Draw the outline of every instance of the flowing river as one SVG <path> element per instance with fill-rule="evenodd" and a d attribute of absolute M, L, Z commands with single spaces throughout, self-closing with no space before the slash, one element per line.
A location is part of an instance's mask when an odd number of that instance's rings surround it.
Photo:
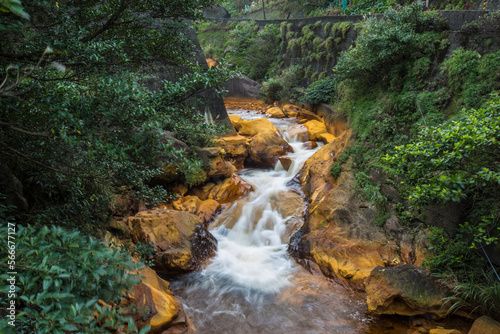
<path fill-rule="evenodd" d="M 330 281 L 320 274 L 312 274 L 299 265 L 287 253 L 287 231 L 291 217 L 283 217 L 274 204 L 284 193 L 295 190 L 292 180 L 304 163 L 317 149 L 305 149 L 297 139 L 289 136 L 286 130 L 297 123 L 297 119 L 271 119 L 295 151 L 287 155 L 294 162 L 286 172 L 279 162 L 274 170 L 244 169 L 237 173 L 255 188 L 247 197 L 228 206 L 211 226 L 211 232 L 218 240 L 217 254 L 203 271 L 190 273 L 171 280 L 171 289 L 183 303 L 185 310 L 199 333 L 236 333 L 350 333 L 373 333 L 374 320 L 366 316 L 365 295 Z M 237 114 L 248 120 L 265 117 L 257 112 L 234 111 L 230 114 Z"/>

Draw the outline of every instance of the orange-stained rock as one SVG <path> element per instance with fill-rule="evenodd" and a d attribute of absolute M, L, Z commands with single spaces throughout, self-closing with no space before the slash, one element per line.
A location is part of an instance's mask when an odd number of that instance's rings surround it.
<path fill-rule="evenodd" d="M 242 168 L 245 160 L 249 154 L 248 149 L 249 149 L 248 138 L 241 135 L 222 137 L 215 141 L 224 149 L 225 154 L 224 158 L 230 162 L 238 169 Z"/>
<path fill-rule="evenodd" d="M 286 171 L 288 171 L 292 163 L 293 162 L 291 158 L 287 157 L 279 157 L 279 162 L 280 160 L 281 164 Z"/>
<path fill-rule="evenodd" d="M 186 185 L 181 183 L 173 187 L 172 190 L 177 193 L 181 196 L 184 196 L 187 192 L 189 190 L 186 186 Z"/>
<path fill-rule="evenodd" d="M 323 133 L 318 135 L 319 140 L 326 144 L 330 143 L 331 142 L 335 139 L 335 136 L 329 133 Z"/>
<path fill-rule="evenodd" d="M 213 217 L 217 212 L 221 206 L 218 202 L 213 199 L 201 200 L 196 196 L 185 196 L 171 203 L 175 210 L 187 212 L 197 215 L 204 223 L 210 222 Z"/>
<path fill-rule="evenodd" d="M 239 125 L 238 132 L 240 135 L 253 136 L 267 131 L 271 131 L 275 132 L 277 131 L 276 127 L 272 124 L 270 120 L 266 118 L 261 118 L 253 120 L 246 121 L 242 121 L 237 124 Z"/>
<path fill-rule="evenodd" d="M 237 115 L 229 115 L 229 118 L 231 121 L 236 130 L 238 131 L 240 127 L 240 123 L 244 121 L 243 120 L 241 116 Z"/>
<path fill-rule="evenodd" d="M 450 306 L 443 303 L 444 298 L 451 296 L 451 291 L 438 282 L 436 278 L 432 277 L 430 272 L 422 268 L 407 264 L 407 265 L 385 268 L 380 266 L 376 267 L 364 281 L 364 285 L 367 293 L 367 303 L 369 312 L 376 314 L 381 314 L 411 316 L 419 314 L 430 314 L 436 318 L 441 318 L 445 317 Z"/>
<path fill-rule="evenodd" d="M 321 121 L 313 120 L 311 120 L 307 122 L 303 125 L 307 128 L 307 132 L 309 136 L 310 140 L 315 140 L 322 141 L 320 135 L 326 133 L 327 131 L 325 124 Z"/>
<path fill-rule="evenodd" d="M 147 209 L 144 203 L 136 199 L 129 195 L 122 194 L 116 196 L 113 200 L 111 207 L 112 212 L 113 216 L 120 217 L 126 217 L 132 215 L 134 215 L 139 212 Z"/>
<path fill-rule="evenodd" d="M 297 117 L 298 113 L 298 112 L 300 108 L 294 105 L 290 104 L 284 104 L 282 108 L 287 117 Z"/>
<path fill-rule="evenodd" d="M 129 234 L 134 243 L 140 242 L 145 243 L 151 242 L 156 250 L 154 257 L 154 270 L 171 274 L 199 269 L 207 259 L 215 255 L 217 241 L 208 231 L 200 218 L 194 214 L 173 210 L 157 209 L 151 210 L 143 211 L 132 217 L 128 218 L 116 223 L 116 227 Z"/>
<path fill-rule="evenodd" d="M 309 140 L 309 136 L 307 130 L 307 129 L 304 125 L 300 124 L 296 124 L 289 128 L 287 132 L 291 138 L 296 137 L 297 137 L 297 140 L 304 142 L 310 141 Z"/>
<path fill-rule="evenodd" d="M 300 121 L 299 119 L 299 124 L 304 124 L 309 120 L 305 119 L 301 119 Z"/>
<path fill-rule="evenodd" d="M 474 321 L 473 325 L 468 334 L 500 334 L 500 322 L 497 321 L 490 317 L 486 316 L 482 316 Z"/>
<path fill-rule="evenodd" d="M 248 194 L 252 190 L 252 186 L 236 175 L 234 173 L 231 177 L 221 181 L 210 187 L 207 193 L 207 198 L 212 199 L 222 204 L 232 202 Z"/>
<path fill-rule="evenodd" d="M 284 118 L 285 116 L 285 115 L 282 110 L 278 107 L 271 107 L 273 108 L 269 108 L 266 112 L 266 116 L 267 116 L 271 118 Z"/>
<path fill-rule="evenodd" d="M 135 286 L 130 296 L 121 303 L 125 310 L 124 314 L 131 317 L 139 329 L 148 325 L 152 327 L 148 333 L 157 334 L 194 333 L 194 328 L 185 314 L 181 303 L 173 294 L 169 289 L 169 283 L 158 276 L 155 271 L 148 267 L 146 267 L 138 273 L 142 277 L 140 283 Z M 133 302 L 134 307 L 131 306 Z"/>
<path fill-rule="evenodd" d="M 305 142 L 302 146 L 307 149 L 314 149 L 319 145 L 314 141 L 308 141 L 306 142 Z"/>
<path fill-rule="evenodd" d="M 435 329 L 431 329 L 429 332 L 429 334 L 464 334 L 460 331 L 455 329 L 447 329 L 441 328 L 437 328 Z"/>
<path fill-rule="evenodd" d="M 300 119 L 313 120 L 322 121 L 322 120 L 318 115 L 314 114 L 314 113 L 302 108 L 299 108 L 297 117 Z"/>
<path fill-rule="evenodd" d="M 373 225 L 372 220 L 376 215 L 376 211 L 366 203 L 361 200 L 357 194 L 352 192 L 355 183 L 353 175 L 349 172 L 343 172 L 338 179 L 334 180 L 330 174 L 330 167 L 335 158 L 339 155 L 348 143 L 349 133 L 347 133 L 319 149 L 305 164 L 298 177 L 309 204 L 305 227 L 292 237 L 289 248 L 293 256 L 315 262 L 326 276 L 342 280 L 358 288 L 362 288 L 363 279 L 368 276 L 373 268 L 395 260 L 399 261 L 396 244 L 389 243 L 379 229 Z"/>
<path fill-rule="evenodd" d="M 268 130 L 254 136 L 250 142 L 249 152 L 249 156 L 246 161 L 249 165 L 265 168 L 274 168 L 277 162 L 279 157 L 284 155 L 289 152 L 293 152 L 292 147 L 274 131 Z"/>

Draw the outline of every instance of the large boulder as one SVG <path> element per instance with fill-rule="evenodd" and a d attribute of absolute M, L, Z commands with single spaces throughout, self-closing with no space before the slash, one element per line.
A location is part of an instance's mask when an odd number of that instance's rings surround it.
<path fill-rule="evenodd" d="M 243 180 L 242 178 L 234 174 L 230 177 L 217 183 L 208 184 L 204 186 L 203 190 L 206 194 L 206 198 L 214 200 L 222 204 L 229 203 L 234 201 L 248 194 L 253 189 L 251 185 Z"/>
<path fill-rule="evenodd" d="M 225 159 L 227 160 L 238 169 L 243 168 L 245 159 L 248 157 L 249 151 L 249 146 L 247 137 L 238 135 L 232 136 L 222 137 L 216 140 L 225 153 Z"/>
<path fill-rule="evenodd" d="M 196 196 L 184 196 L 173 202 L 172 201 L 172 205 L 175 210 L 192 213 L 199 217 L 205 224 L 209 223 L 219 210 L 221 206 L 218 202 L 212 199 L 202 200 Z"/>
<path fill-rule="evenodd" d="M 322 121 L 322 119 L 317 115 L 312 112 L 302 108 L 298 108 L 298 114 L 297 116 L 299 119 L 312 120 Z"/>
<path fill-rule="evenodd" d="M 429 314 L 436 318 L 442 318 L 446 316 L 450 305 L 443 305 L 443 299 L 451 295 L 449 290 L 441 284 L 426 270 L 422 268 L 407 264 L 407 265 L 385 268 L 380 266 L 376 267 L 364 281 L 364 285 L 366 290 L 368 310 L 375 314 L 381 314 L 411 316 L 418 314 Z"/>
<path fill-rule="evenodd" d="M 306 127 L 308 136 L 309 136 L 310 140 L 313 140 L 322 141 L 322 139 L 319 135 L 326 133 L 327 131 L 325 124 L 321 121 L 315 120 L 311 120 L 303 124 Z"/>
<path fill-rule="evenodd" d="M 388 241 L 378 228 L 373 225 L 376 214 L 375 208 L 362 200 L 353 191 L 355 181 L 351 172 L 347 169 L 342 172 L 339 178 L 335 179 L 331 176 L 329 171 L 332 163 L 341 154 L 349 139 L 349 132 L 320 148 L 305 164 L 298 177 L 309 204 L 305 225 L 292 237 L 289 247 L 290 253 L 295 257 L 309 261 L 315 262 L 326 276 L 341 280 L 357 288 L 362 288 L 363 281 L 377 265 L 388 265 L 400 261 L 395 244 Z"/>
<path fill-rule="evenodd" d="M 242 117 L 238 115 L 229 115 L 229 118 L 231 122 L 237 131 L 238 131 L 240 127 L 240 123 L 244 121 Z"/>
<path fill-rule="evenodd" d="M 185 314 L 181 303 L 173 294 L 169 289 L 169 283 L 158 276 L 155 271 L 148 267 L 146 267 L 138 273 L 141 277 L 141 283 L 137 284 L 128 298 L 122 301 L 122 306 L 125 307 L 125 315 L 131 317 L 139 329 L 148 326 L 152 326 L 148 333 L 157 334 L 194 333 L 194 328 L 187 316 Z"/>
<path fill-rule="evenodd" d="M 198 156 L 205 166 L 207 166 L 207 178 L 226 178 L 231 176 L 236 170 L 235 166 L 232 165 L 230 161 L 225 161 L 222 157 L 222 149 L 218 147 L 206 147 L 204 148 L 197 148 L 196 152 Z"/>
<path fill-rule="evenodd" d="M 497 321 L 487 316 L 482 316 L 474 321 L 473 325 L 468 334 L 500 334 L 500 322 Z"/>
<path fill-rule="evenodd" d="M 286 117 L 297 117 L 299 109 L 300 109 L 299 107 L 292 104 L 284 104 L 282 108 L 283 112 L 288 116 Z"/>
<path fill-rule="evenodd" d="M 206 260 L 215 255 L 217 241 L 208 231 L 200 218 L 194 214 L 172 210 L 158 209 L 140 212 L 136 215 L 119 222 L 116 227 L 129 233 L 134 243 L 140 242 L 145 243 L 151 242 L 156 250 L 154 261 L 155 270 L 171 274 L 195 270 L 200 269 Z"/>
<path fill-rule="evenodd" d="M 265 168 L 274 168 L 277 162 L 279 157 L 293 151 L 292 147 L 281 137 L 273 130 L 267 130 L 267 131 L 259 133 L 252 138 L 250 142 L 249 152 L 249 156 L 246 161 L 250 165 Z"/>
<path fill-rule="evenodd" d="M 279 107 L 271 107 L 273 108 L 269 108 L 266 112 L 266 116 L 272 118 L 283 118 L 286 116 L 283 112 Z"/>
<path fill-rule="evenodd" d="M 257 134 L 269 131 L 277 132 L 277 128 L 266 118 L 262 118 L 258 119 L 245 121 L 238 121 L 238 132 L 240 135 L 253 136 L 257 135 Z"/>
<path fill-rule="evenodd" d="M 262 86 L 257 82 L 251 79 L 244 75 L 241 75 L 237 77 L 230 80 L 224 84 L 224 88 L 228 91 L 225 94 L 225 100 L 229 97 L 233 98 L 258 99 L 262 99 L 263 95 L 261 92 Z M 251 109 L 250 107 L 245 109 Z"/>

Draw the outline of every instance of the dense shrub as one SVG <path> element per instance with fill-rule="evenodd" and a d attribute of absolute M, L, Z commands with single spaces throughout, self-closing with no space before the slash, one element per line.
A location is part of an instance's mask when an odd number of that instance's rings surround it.
<path fill-rule="evenodd" d="M 10 275 L 4 269 L 1 276 L 0 289 L 3 301 L 14 300 L 16 304 L 15 328 L 8 324 L 11 319 L 5 316 L 6 307 L 2 306 L 0 324 L 1 333 L 49 333 L 112 333 L 127 326 L 129 334 L 138 332 L 132 320 L 122 316 L 119 304 L 121 300 L 133 286 L 140 281 L 135 273 L 144 265 L 131 261 L 130 254 L 117 248 L 110 248 L 107 244 L 81 234 L 77 231 L 71 231 L 58 227 L 23 226 L 15 222 L 4 205 L 0 205 L 0 231 L 4 237 L 1 242 L 1 259 L 3 264 L 7 265 L 10 256 L 15 260 L 14 271 L 19 272 L 15 276 L 15 293 L 7 296 Z M 15 236 L 15 248 L 7 244 L 7 235 Z M 102 302 L 115 307 L 102 306 Z M 15 234 L 8 234 L 9 231 L 17 230 Z M 148 328 L 144 328 L 141 333 L 147 332 Z M 15 252 L 9 254 L 9 249 Z"/>
<path fill-rule="evenodd" d="M 304 96 L 302 97 L 302 101 L 311 104 L 318 104 L 324 102 L 328 102 L 332 101 L 335 97 L 336 89 L 336 81 L 332 78 L 325 78 L 314 82 L 306 88 L 304 92 Z"/>
<path fill-rule="evenodd" d="M 270 78 L 270 79 L 263 83 L 262 89 L 266 102 L 271 103 L 278 100 L 285 101 L 289 101 L 297 98 L 300 94 L 299 89 L 299 85 L 303 79 L 304 73 L 301 65 L 294 65 L 284 70 L 279 74 Z"/>
<path fill-rule="evenodd" d="M 426 54 L 434 54 L 438 48 L 432 45 L 438 41 L 434 31 L 429 35 L 424 32 L 444 28 L 442 20 L 438 18 L 437 13 L 428 11 L 422 12 L 420 5 L 415 3 L 398 11 L 390 9 L 384 15 L 384 19 L 378 20 L 374 18 L 368 19 L 362 32 L 356 41 L 356 46 L 342 53 L 334 71 L 340 79 L 347 79 L 362 85 L 369 85 L 381 81 L 387 83 L 391 80 L 400 80 L 408 73 L 408 63 Z M 432 43 L 428 41 L 429 36 L 434 36 Z"/>

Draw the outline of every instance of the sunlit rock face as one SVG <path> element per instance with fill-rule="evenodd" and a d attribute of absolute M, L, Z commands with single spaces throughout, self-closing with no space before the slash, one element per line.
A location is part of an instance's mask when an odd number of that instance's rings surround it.
<path fill-rule="evenodd" d="M 153 243 L 156 250 L 154 257 L 154 269 L 159 272 L 164 272 L 170 274 L 200 269 L 205 261 L 214 255 L 216 249 L 217 241 L 208 231 L 200 218 L 195 215 L 190 213 L 172 210 L 157 209 L 140 212 L 140 213 L 121 222 L 119 227 L 128 230 L 134 242 Z"/>
<path fill-rule="evenodd" d="M 446 316 L 448 309 L 451 305 L 443 304 L 443 299 L 451 295 L 451 291 L 432 277 L 430 272 L 422 268 L 410 265 L 403 265 L 401 266 L 387 268 L 381 267 L 376 267 L 364 281 L 367 297 L 368 310 L 373 313 L 378 314 L 394 314 L 408 316 L 420 314 L 430 314 L 438 319 Z"/>

